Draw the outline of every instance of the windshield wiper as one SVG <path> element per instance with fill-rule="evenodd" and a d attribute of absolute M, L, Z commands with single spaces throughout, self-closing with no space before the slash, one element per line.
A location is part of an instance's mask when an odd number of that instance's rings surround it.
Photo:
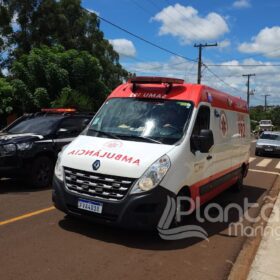
<path fill-rule="evenodd" d="M 111 133 L 98 130 L 91 128 L 87 129 L 90 131 L 93 131 L 107 136 L 115 139 L 122 139 L 117 136 Z"/>
<path fill-rule="evenodd" d="M 134 135 L 122 135 L 124 134 L 118 136 L 121 137 L 127 138 L 146 140 L 144 141 L 154 143 L 161 144 L 162 144 L 162 142 L 151 138 L 142 136 Z"/>

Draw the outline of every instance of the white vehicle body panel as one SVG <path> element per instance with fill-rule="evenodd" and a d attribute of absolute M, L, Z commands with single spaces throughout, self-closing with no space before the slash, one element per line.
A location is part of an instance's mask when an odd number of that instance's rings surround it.
<path fill-rule="evenodd" d="M 174 147 L 170 145 L 163 145 L 152 143 L 129 141 L 88 136 L 81 135 L 77 138 L 64 150 L 62 160 L 62 166 L 78 169 L 91 172 L 93 171 L 92 165 L 95 160 L 101 160 L 101 165 L 98 170 L 98 173 L 107 174 L 132 178 L 139 178 L 152 163 Z"/>

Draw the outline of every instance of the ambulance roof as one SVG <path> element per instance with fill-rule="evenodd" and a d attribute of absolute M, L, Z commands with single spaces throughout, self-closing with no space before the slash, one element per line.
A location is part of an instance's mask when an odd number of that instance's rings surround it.
<path fill-rule="evenodd" d="M 185 82 L 180 79 L 160 77 L 134 77 L 126 83 L 119 86 L 109 95 L 108 99 L 117 97 L 122 98 L 142 98 L 155 99 L 178 100 L 192 101 L 196 107 L 202 102 L 210 103 L 213 107 L 246 113 L 248 113 L 248 109 L 246 101 L 242 99 L 214 89 L 205 85 L 183 83 Z"/>

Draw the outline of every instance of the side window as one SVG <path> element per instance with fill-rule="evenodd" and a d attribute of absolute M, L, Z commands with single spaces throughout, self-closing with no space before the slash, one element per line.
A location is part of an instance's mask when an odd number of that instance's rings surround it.
<path fill-rule="evenodd" d="M 69 138 L 78 136 L 84 129 L 90 121 L 92 119 L 88 118 L 84 118 L 80 117 L 72 118 L 71 117 L 62 121 L 58 129 L 58 130 L 57 134 L 58 138 Z"/>
<path fill-rule="evenodd" d="M 199 135 L 201 130 L 204 129 L 209 129 L 210 127 L 210 108 L 206 106 L 201 106 L 198 112 L 194 127 L 192 132 L 191 139 L 191 151 L 193 152 L 197 150 L 198 150 L 196 145 L 195 136 L 197 136 Z"/>

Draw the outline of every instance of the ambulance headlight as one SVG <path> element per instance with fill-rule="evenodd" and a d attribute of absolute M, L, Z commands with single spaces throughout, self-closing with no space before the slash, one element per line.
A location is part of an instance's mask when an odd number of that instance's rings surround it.
<path fill-rule="evenodd" d="M 170 160 L 168 156 L 164 155 L 150 166 L 145 172 L 139 179 L 134 186 L 131 192 L 132 193 L 138 193 L 144 191 L 148 191 L 157 186 L 162 180 L 166 174 L 170 167 Z"/>
<path fill-rule="evenodd" d="M 55 167 L 54 173 L 57 178 L 62 181 L 63 181 L 63 169 L 61 163 L 61 153 L 62 153 L 61 151 L 58 155 L 58 156 Z"/>
<path fill-rule="evenodd" d="M 55 167 L 54 173 L 57 178 L 62 181 L 63 181 L 64 177 L 63 176 L 63 168 L 61 163 L 61 159 L 63 151 L 67 148 L 68 145 L 65 145 L 59 153 L 58 156 Z"/>

